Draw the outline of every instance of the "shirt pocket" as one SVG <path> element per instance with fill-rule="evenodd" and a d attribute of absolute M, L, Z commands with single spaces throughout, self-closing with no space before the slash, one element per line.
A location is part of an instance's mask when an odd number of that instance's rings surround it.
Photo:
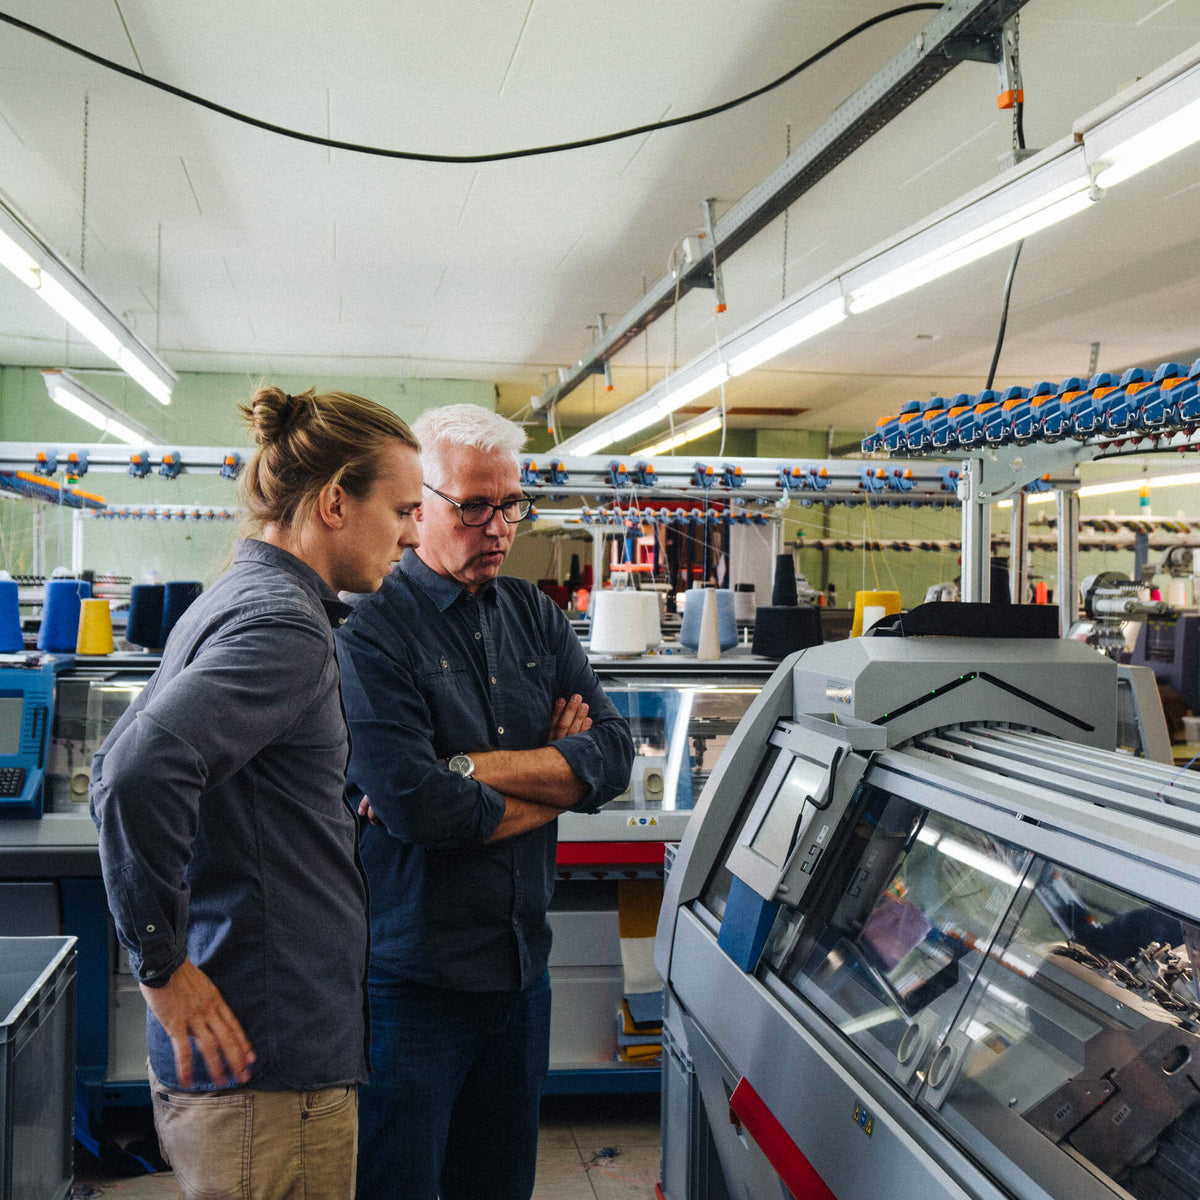
<path fill-rule="evenodd" d="M 417 674 L 418 690 L 428 706 L 434 729 L 440 733 L 445 731 L 445 724 L 452 721 L 455 726 L 461 726 L 464 705 L 472 707 L 472 697 L 477 690 L 472 686 L 471 673 L 466 665 L 447 654 L 441 654 L 427 661 L 426 667 Z"/>
<path fill-rule="evenodd" d="M 527 708 L 531 730 L 540 745 L 549 734 L 554 701 L 559 698 L 557 691 L 557 658 L 553 655 L 529 655 L 518 660 L 517 668 L 520 684 L 521 696 Z"/>

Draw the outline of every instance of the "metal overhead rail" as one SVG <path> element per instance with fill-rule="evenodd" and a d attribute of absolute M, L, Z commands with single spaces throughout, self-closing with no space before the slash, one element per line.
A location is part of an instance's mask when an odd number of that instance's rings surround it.
<path fill-rule="evenodd" d="M 91 472 L 129 474 L 142 477 L 152 472 L 167 478 L 174 478 L 182 474 L 217 474 L 230 479 L 236 478 L 243 463 L 252 455 L 250 450 L 207 446 L 158 446 L 139 448 L 117 443 L 59 444 L 40 442 L 0 442 L 0 471 L 32 472 L 50 479 L 59 474 L 78 479 Z"/>
<path fill-rule="evenodd" d="M 886 462 L 847 459 L 793 460 L 730 457 L 709 461 L 683 456 L 644 457 L 553 456 L 521 459 L 522 487 L 533 497 L 598 496 L 644 504 L 659 501 L 685 501 L 741 507 L 751 502 L 759 505 L 794 499 L 802 505 L 941 506 L 958 504 L 960 464 L 893 460 Z"/>
<path fill-rule="evenodd" d="M 916 37 L 864 86 L 847 99 L 779 168 L 739 200 L 714 226 L 708 252 L 681 270 L 680 278 L 669 272 L 653 284 L 639 303 L 600 335 L 574 367 L 565 371 L 558 382 L 531 401 L 534 412 L 542 411 L 563 398 L 593 374 L 601 373 L 607 361 L 673 306 L 677 297 L 698 286 L 713 286 L 714 253 L 718 264 L 745 244 L 866 141 L 962 61 L 970 59 L 998 62 L 1002 56 L 1000 36 L 1006 23 L 1022 8 L 1026 0 L 949 0 Z"/>

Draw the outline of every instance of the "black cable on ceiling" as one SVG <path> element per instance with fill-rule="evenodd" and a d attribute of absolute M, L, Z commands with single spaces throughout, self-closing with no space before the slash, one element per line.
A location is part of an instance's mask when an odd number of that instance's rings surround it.
<path fill-rule="evenodd" d="M 101 56 L 9 14 L 0 11 L 0 21 L 38 37 L 96 64 L 227 117 L 274 134 L 320 146 L 379 157 L 415 161 L 454 164 L 476 164 L 530 157 L 589 147 L 651 133 L 716 116 L 776 89 L 865 31 L 890 19 L 920 11 L 940 11 L 942 3 L 908 3 L 886 11 L 860 23 L 775 80 L 734 99 L 696 112 L 611 133 L 557 144 L 475 155 L 437 154 L 395 150 L 341 141 L 286 128 L 234 110 Z"/>
<path fill-rule="evenodd" d="M 1023 245 L 1023 238 L 1015 244 L 1007 275 L 1003 296 L 1000 325 L 987 379 L 984 390 L 990 390 L 993 384 L 1005 336 L 1011 294 L 1017 266 Z"/>

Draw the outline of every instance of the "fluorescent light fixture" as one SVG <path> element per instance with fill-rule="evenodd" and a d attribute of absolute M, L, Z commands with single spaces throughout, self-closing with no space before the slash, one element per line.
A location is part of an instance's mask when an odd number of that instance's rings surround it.
<path fill-rule="evenodd" d="M 664 454 L 682 445 L 717 431 L 721 428 L 722 420 L 719 410 L 714 409 L 676 428 L 674 433 L 637 452 L 650 456 L 654 456 Z"/>
<path fill-rule="evenodd" d="M 87 387 L 67 370 L 47 370 L 42 372 L 49 397 L 52 401 L 94 427 L 124 444 L 135 447 L 165 444 L 164 440 Z"/>
<path fill-rule="evenodd" d="M 659 415 L 673 411 L 723 384 L 729 377 L 729 370 L 725 362 L 720 362 L 695 377 L 677 386 L 670 386 L 666 395 L 655 404 Z"/>
<path fill-rule="evenodd" d="M 572 453 L 585 457 L 591 455 L 608 444 L 611 440 L 607 434 L 601 434 L 589 438 L 579 443 L 573 448 Z"/>
<path fill-rule="evenodd" d="M 0 232 L 0 265 L 8 270 L 22 282 L 31 288 L 37 288 L 39 284 L 38 266 L 35 260 L 1 230 Z"/>
<path fill-rule="evenodd" d="M 847 315 L 844 300 L 838 297 L 801 317 L 730 359 L 729 372 L 731 376 L 740 376 L 781 353 L 806 341 L 843 321 Z"/>
<path fill-rule="evenodd" d="M 661 383 L 637 400 L 602 419 L 560 444 L 558 452 L 587 456 L 615 442 L 623 440 L 665 419 L 668 414 L 725 382 L 729 374 L 725 362 L 719 363 L 673 386 L 671 380 Z"/>
<path fill-rule="evenodd" d="M 1068 182 L 929 251 L 851 292 L 846 305 L 851 313 L 861 313 L 924 285 L 1067 218 L 1094 203 L 1090 178 L 1082 177 Z"/>
<path fill-rule="evenodd" d="M 1200 471 L 1185 474 L 1157 476 L 1159 477 L 1145 476 L 1137 479 L 1082 486 L 1077 493 L 1082 497 L 1096 496 L 1140 491 L 1141 487 L 1159 488 L 1200 484 Z"/>
<path fill-rule="evenodd" d="M 1056 501 L 1056 493 L 1052 492 L 1041 492 L 1026 494 L 1025 499 L 1027 505 L 1050 503 Z M 998 501 L 995 506 L 1000 509 L 1008 509 L 1012 507 L 1013 501 L 1010 499 Z"/>
<path fill-rule="evenodd" d="M 662 420 L 662 413 L 656 408 L 652 407 L 635 412 L 630 415 L 623 421 L 608 428 L 605 432 L 608 443 L 622 440 Z"/>
<path fill-rule="evenodd" d="M 0 264 L 28 286 L 73 328 L 164 405 L 169 403 L 177 376 L 116 314 L 79 274 L 41 237 L 8 199 L 0 192 Z"/>
<path fill-rule="evenodd" d="M 1073 136 L 1084 143 L 1094 182 L 1098 188 L 1110 188 L 1200 141 L 1200 43 L 1150 73 L 1074 123 Z"/>
<path fill-rule="evenodd" d="M 1200 98 L 1106 152 L 1098 162 L 1095 183 L 1099 188 L 1109 188 L 1129 178 L 1200 141 Z"/>
<path fill-rule="evenodd" d="M 1076 494 L 1082 498 L 1121 494 L 1138 493 L 1144 486 L 1151 489 L 1181 486 L 1200 486 L 1200 471 L 1182 474 L 1158 476 L 1144 476 L 1129 480 L 1114 481 L 1081 486 Z M 1026 503 L 1045 503 L 1054 500 L 1053 493 L 1035 493 L 1026 496 Z M 998 502 L 997 507 L 1011 507 L 1011 500 Z"/>

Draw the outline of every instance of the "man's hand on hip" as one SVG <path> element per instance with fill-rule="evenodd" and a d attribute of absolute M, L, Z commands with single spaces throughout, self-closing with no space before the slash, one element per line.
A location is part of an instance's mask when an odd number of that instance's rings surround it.
<path fill-rule="evenodd" d="M 192 1086 L 193 1081 L 190 1039 L 194 1039 L 211 1080 L 218 1085 L 249 1082 L 249 1066 L 255 1061 L 254 1051 L 242 1027 L 209 977 L 187 958 L 163 987 L 153 989 L 141 984 L 141 991 L 148 1005 L 171 1038 L 179 1087 L 186 1089 Z"/>

